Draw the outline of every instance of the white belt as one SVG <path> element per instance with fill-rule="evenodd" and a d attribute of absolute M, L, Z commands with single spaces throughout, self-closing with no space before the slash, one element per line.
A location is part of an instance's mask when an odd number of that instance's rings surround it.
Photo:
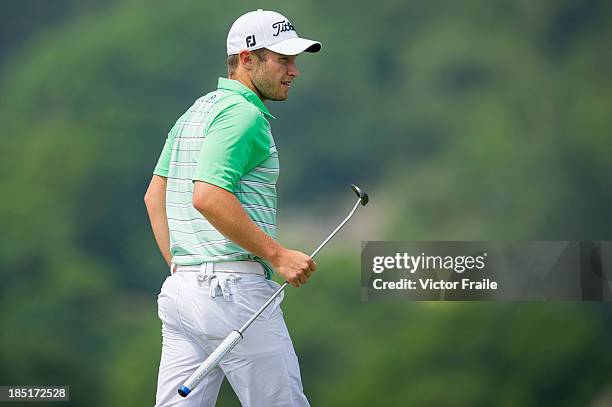
<path fill-rule="evenodd" d="M 198 272 L 197 279 L 198 285 L 202 286 L 205 282 L 209 282 L 209 295 L 212 298 L 222 295 L 226 301 L 230 301 L 230 297 L 232 294 L 229 283 L 241 279 L 240 274 L 255 274 L 265 276 L 264 268 L 260 263 L 253 261 L 236 261 L 232 262 L 207 262 L 199 265 L 185 266 L 171 264 L 171 273 L 194 272 Z"/>
<path fill-rule="evenodd" d="M 179 265 L 172 263 L 171 266 L 171 273 L 180 272 L 202 272 L 206 270 L 210 272 L 244 273 L 245 274 L 257 274 L 265 276 L 265 272 L 262 264 L 256 261 L 231 261 L 227 262 L 209 262 L 196 265 Z"/>

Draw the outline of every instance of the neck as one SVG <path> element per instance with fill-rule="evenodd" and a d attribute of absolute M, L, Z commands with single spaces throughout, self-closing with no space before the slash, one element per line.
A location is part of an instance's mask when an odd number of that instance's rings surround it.
<path fill-rule="evenodd" d="M 250 76 L 246 72 L 242 71 L 239 71 L 234 74 L 229 76 L 229 79 L 236 80 L 238 81 L 250 89 L 265 103 L 266 99 L 264 99 L 262 95 L 253 82 Z"/>

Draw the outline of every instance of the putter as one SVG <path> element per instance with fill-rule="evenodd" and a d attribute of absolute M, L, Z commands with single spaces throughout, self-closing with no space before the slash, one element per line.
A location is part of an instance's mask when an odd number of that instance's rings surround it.
<path fill-rule="evenodd" d="M 221 361 L 223 357 L 233 349 L 243 337 L 244 332 L 284 289 L 289 283 L 285 281 L 277 290 L 260 308 L 240 329 L 232 331 L 224 340 L 183 384 L 178 390 L 179 395 L 186 397 L 213 368 Z M 348 221 L 355 212 L 360 203 L 364 207 L 369 201 L 368 194 L 352 183 L 351 187 L 358 197 L 358 199 L 350 213 L 322 243 L 317 248 L 310 256 L 312 259 L 321 250 Z"/>

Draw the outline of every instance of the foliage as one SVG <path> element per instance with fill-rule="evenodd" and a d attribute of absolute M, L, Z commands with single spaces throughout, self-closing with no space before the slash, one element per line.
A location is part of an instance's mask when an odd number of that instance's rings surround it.
<path fill-rule="evenodd" d="M 264 3 L 261 8 L 278 9 L 290 16 L 301 35 L 323 40 L 323 53 L 299 57 L 301 72 L 288 102 L 270 105 L 278 120 L 272 123 L 281 156 L 280 208 L 323 208 L 327 211 L 339 200 L 338 186 L 357 181 L 374 196 L 367 215 L 384 220 L 384 238 L 401 240 L 442 239 L 606 239 L 612 226 L 607 210 L 612 202 L 609 139 L 612 122 L 612 54 L 603 50 L 611 38 L 611 7 L 607 1 L 410 1 L 391 0 L 384 2 Z M 145 405 L 153 403 L 160 339 L 154 299 L 166 272 L 149 231 L 142 198 L 167 130 L 192 101 L 215 86 L 217 76 L 225 76 L 224 36 L 234 18 L 253 7 L 250 2 L 214 3 L 128 1 L 78 7 L 76 2 L 64 2 L 65 10 L 40 19 L 42 28 L 32 27 L 27 40 L 4 38 L 0 85 L 0 132 L 3 142 L 0 225 L 4 238 L 0 250 L 0 325 L 0 384 L 70 384 L 73 405 Z M 304 384 L 313 406 L 401 405 L 586 405 L 610 384 L 612 321 L 609 307 L 599 304 L 499 304 L 360 302 L 357 248 L 346 253 L 330 249 L 319 261 L 320 272 L 305 288 L 287 293 L 285 315 L 301 361 Z M 24 9 L 3 4 L 1 20 L 7 23 Z M 4 28 L 8 33 L 28 32 L 23 16 Z M 236 405 L 235 398 L 225 386 L 219 405 Z M 289 242 L 301 234 L 297 230 L 284 232 Z"/>

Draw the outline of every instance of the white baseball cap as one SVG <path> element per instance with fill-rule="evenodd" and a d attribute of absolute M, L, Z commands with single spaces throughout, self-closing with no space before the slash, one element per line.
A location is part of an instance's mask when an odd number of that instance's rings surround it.
<path fill-rule="evenodd" d="M 227 40 L 227 55 L 237 54 L 243 50 L 253 50 L 265 48 L 278 53 L 286 55 L 296 55 L 302 52 L 318 52 L 321 48 L 322 43 L 298 37 L 294 27 L 287 18 L 280 14 L 272 11 L 266 11 L 259 9 L 256 11 L 249 12 L 241 16 L 235 21 L 230 29 Z"/>

